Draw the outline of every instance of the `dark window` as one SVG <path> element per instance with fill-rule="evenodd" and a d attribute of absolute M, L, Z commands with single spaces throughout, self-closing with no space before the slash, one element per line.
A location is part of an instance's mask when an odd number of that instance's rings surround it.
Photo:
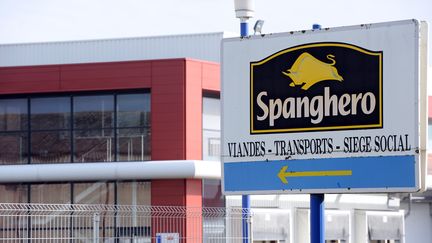
<path fill-rule="evenodd" d="M 80 96 L 74 97 L 74 129 L 91 129 L 112 128 L 114 124 L 114 95 L 102 95 L 100 96 Z"/>
<path fill-rule="evenodd" d="M 225 207 L 225 198 L 223 194 L 222 195 L 221 184 L 221 180 L 217 179 L 203 179 L 202 184 L 203 184 L 202 201 L 204 207 Z"/>
<path fill-rule="evenodd" d="M 120 161 L 131 161 L 150 160 L 151 143 L 150 138 L 150 94 L 146 93 L 147 94 L 122 94 L 117 96 L 117 159 Z"/>
<path fill-rule="evenodd" d="M 27 104 L 27 99 L 6 99 L 4 100 L 0 100 L 0 131 L 18 131 L 27 130 L 28 115 Z"/>
<path fill-rule="evenodd" d="M 70 131 L 45 131 L 43 132 L 32 132 L 31 137 L 31 163 L 50 163 L 71 162 L 71 156 Z"/>
<path fill-rule="evenodd" d="M 131 93 L 117 93 L 94 95 L 66 95 L 55 97 L 31 97 L 20 99 L 0 99 L 0 164 L 41 163 L 86 162 L 137 161 L 149 160 L 151 151 L 150 144 L 150 93 Z"/>
<path fill-rule="evenodd" d="M 78 96 L 73 98 L 74 135 L 74 162 L 87 162 L 110 161 L 114 161 L 114 134 L 113 130 L 114 124 L 114 95 L 97 95 L 93 96 Z"/>
<path fill-rule="evenodd" d="M 28 197 L 27 199 L 28 193 L 28 189 L 27 185 L 17 184 L 2 184 L 4 185 L 0 185 L 0 203 L 27 203 L 28 201 Z"/>
<path fill-rule="evenodd" d="M 203 142 L 203 150 L 202 152 L 203 160 L 220 160 L 220 101 L 219 97 L 212 95 L 205 95 L 202 100 L 203 104 L 202 110 Z M 202 198 L 204 207 L 225 207 L 225 198 L 222 193 L 221 188 L 221 181 L 213 179 L 203 179 L 203 183 Z"/>
<path fill-rule="evenodd" d="M 93 183 L 73 183 L 73 204 L 86 204 L 111 205 L 115 204 L 114 195 L 115 197 L 115 183 L 111 182 L 97 182 Z M 101 226 L 100 233 L 101 238 L 109 237 L 113 237 L 114 232 L 113 228 L 116 226 L 117 218 L 114 218 L 114 211 L 110 211 L 99 214 L 99 221 Z M 86 231 L 83 227 L 73 227 L 73 235 L 78 236 L 85 242 L 85 239 L 93 239 L 94 233 L 93 229 L 89 226 Z M 74 220 L 75 225 L 80 225 L 82 220 L 79 216 Z"/>
<path fill-rule="evenodd" d="M 93 183 L 74 183 L 73 188 L 73 199 L 74 197 L 73 203 L 78 204 L 114 204 L 114 183 L 102 182 L 97 182 Z"/>
<path fill-rule="evenodd" d="M 0 203 L 28 203 L 28 186 L 20 184 L 4 184 L 0 186 Z M 23 225 L 25 221 L 22 217 L 18 216 L 18 214 L 14 215 L 5 213 L 4 207 L 3 209 L 2 216 L 2 220 L 0 220 L 0 238 L 2 238 L 2 242 L 8 241 L 4 239 L 8 237 L 8 236 L 12 236 L 21 234 L 25 232 Z"/>
<path fill-rule="evenodd" d="M 42 203 L 65 204 L 71 203 L 71 183 L 63 183 L 61 184 L 32 184 L 30 187 L 31 193 L 30 191 L 31 198 L 30 203 Z"/>
<path fill-rule="evenodd" d="M 120 127 L 135 127 L 150 126 L 150 94 L 123 94 L 117 96 L 117 110 L 118 114 L 117 117 L 118 121 L 117 126 Z"/>
<path fill-rule="evenodd" d="M 54 98 L 35 98 L 31 99 L 31 130 L 42 130 L 65 129 L 70 129 L 70 97 L 56 97 Z"/>
<path fill-rule="evenodd" d="M 28 163 L 28 110 L 27 99 L 4 99 L 0 101 L 0 164 L 13 164 Z"/>
<path fill-rule="evenodd" d="M 150 182 L 138 182 L 134 181 L 132 182 L 121 182 L 117 183 L 117 203 L 120 205 L 151 205 L 151 191 Z"/>
<path fill-rule="evenodd" d="M 118 142 L 118 161 L 133 161 L 150 160 L 151 143 L 150 138 L 150 134 L 149 129 L 145 128 L 129 128 L 125 129 L 117 129 L 118 136 L 117 134 Z"/>
<path fill-rule="evenodd" d="M 30 103 L 31 142 L 30 150 L 31 152 L 31 163 L 50 163 L 71 162 L 71 140 L 70 120 L 71 116 L 70 109 L 70 97 L 51 97 L 49 98 L 34 98 L 30 99 Z"/>
<path fill-rule="evenodd" d="M 74 131 L 74 162 L 104 162 L 114 161 L 114 135 L 112 129 L 95 129 L 91 130 L 80 130 Z"/>
<path fill-rule="evenodd" d="M 0 133 L 0 164 L 19 164 L 24 163 L 24 164 L 28 162 L 28 140 L 27 133 L 23 132 L 11 132 L 7 133 Z"/>

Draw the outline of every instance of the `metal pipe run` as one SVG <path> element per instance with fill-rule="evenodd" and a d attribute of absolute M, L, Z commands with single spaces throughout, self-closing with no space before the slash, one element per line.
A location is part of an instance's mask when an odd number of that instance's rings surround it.
<path fill-rule="evenodd" d="M 172 161 L 152 161 L 130 162 L 115 162 L 74 163 L 48 164 L 5 165 L 0 166 L 0 183 L 34 182 L 65 181 L 87 181 L 110 180 L 129 180 L 152 179 L 180 179 L 184 178 L 209 179 L 221 179 L 221 169 L 220 162 L 216 161 L 182 160 L 174 160 Z"/>

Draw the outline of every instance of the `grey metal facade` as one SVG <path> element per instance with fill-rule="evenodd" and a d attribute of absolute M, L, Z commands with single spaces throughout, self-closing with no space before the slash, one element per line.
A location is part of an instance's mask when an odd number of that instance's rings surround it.
<path fill-rule="evenodd" d="M 177 35 L 145 37 L 76 41 L 17 44 L 6 44 L 0 45 L 0 67 L 17 66 L 87 63 L 106 62 L 161 59 L 176 58 L 189 58 L 209 61 L 214 62 L 220 62 L 220 43 L 223 38 L 229 36 L 229 34 L 222 32 L 210 33 Z"/>

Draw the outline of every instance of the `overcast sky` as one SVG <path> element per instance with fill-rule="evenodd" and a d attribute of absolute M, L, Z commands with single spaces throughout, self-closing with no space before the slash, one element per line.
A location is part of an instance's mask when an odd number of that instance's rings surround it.
<path fill-rule="evenodd" d="M 233 6 L 233 0 L 0 0 L 0 43 L 39 42 L 73 40 L 144 36 L 223 31 L 238 32 L 238 21 L 235 17 Z M 256 13 L 255 18 L 251 20 L 252 24 L 257 19 L 265 19 L 264 33 L 284 32 L 293 30 L 310 29 L 313 23 L 319 23 L 324 27 L 330 27 L 415 18 L 432 23 L 432 0 L 359 0 L 355 1 L 343 0 L 304 0 L 300 1 L 288 0 L 255 0 L 256 6 Z"/>
<path fill-rule="evenodd" d="M 234 0 L 0 0 L 0 44 L 95 39 L 131 37 L 225 31 L 239 33 L 239 21 L 235 18 L 234 7 Z M 298 1 L 290 0 L 255 0 L 255 18 L 250 20 L 252 29 L 253 23 L 258 19 L 265 20 L 263 33 L 271 33 L 310 29 L 313 23 L 318 23 L 325 27 L 332 27 L 416 18 L 420 20 L 425 20 L 432 24 L 432 0 L 302 0 Z M 432 38 L 429 38 L 429 54 L 432 46 Z M 428 55 L 431 64 L 432 55 Z"/>

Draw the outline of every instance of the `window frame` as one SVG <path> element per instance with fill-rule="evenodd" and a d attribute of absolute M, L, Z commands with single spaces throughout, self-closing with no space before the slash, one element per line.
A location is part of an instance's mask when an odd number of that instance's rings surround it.
<path fill-rule="evenodd" d="M 77 129 L 74 125 L 74 97 L 91 96 L 97 96 L 110 95 L 114 97 L 113 105 L 114 119 L 112 128 L 113 140 L 113 159 L 107 162 L 119 162 L 118 147 L 118 129 L 143 129 L 147 131 L 148 136 L 151 136 L 151 89 L 147 88 L 142 88 L 144 89 L 124 90 L 91 91 L 73 92 L 49 93 L 27 94 L 15 94 L 3 95 L 0 97 L 0 101 L 10 99 L 24 99 L 27 105 L 27 125 L 24 130 L 14 131 L 0 131 L 1 134 L 14 133 L 25 133 L 27 136 L 27 142 L 24 155 L 27 155 L 26 162 L 7 162 L 2 165 L 19 164 L 32 164 L 32 132 L 65 132 L 69 133 L 70 141 L 69 160 L 65 162 L 57 162 L 60 163 L 76 163 L 75 154 L 76 154 L 75 147 L 75 132 L 83 130 L 93 130 L 91 129 Z M 32 121 L 31 117 L 32 113 L 32 109 L 31 105 L 32 99 L 43 98 L 61 98 L 63 97 L 67 97 L 70 105 L 69 110 L 69 128 L 42 129 L 34 130 L 31 126 Z M 149 116 L 150 121 L 142 126 L 126 127 L 117 127 L 118 123 L 117 118 L 117 96 L 122 95 L 128 95 L 130 94 L 141 94 L 148 95 L 150 118 Z M 146 156 L 151 159 L 151 143 L 150 146 L 150 153 Z M 45 162 L 39 162 L 36 164 L 45 164 Z M 85 161 L 88 162 L 95 162 L 93 161 Z M 106 161 L 96 161 L 99 162 L 104 162 Z M 52 162 L 48 162 L 50 165 Z"/>

